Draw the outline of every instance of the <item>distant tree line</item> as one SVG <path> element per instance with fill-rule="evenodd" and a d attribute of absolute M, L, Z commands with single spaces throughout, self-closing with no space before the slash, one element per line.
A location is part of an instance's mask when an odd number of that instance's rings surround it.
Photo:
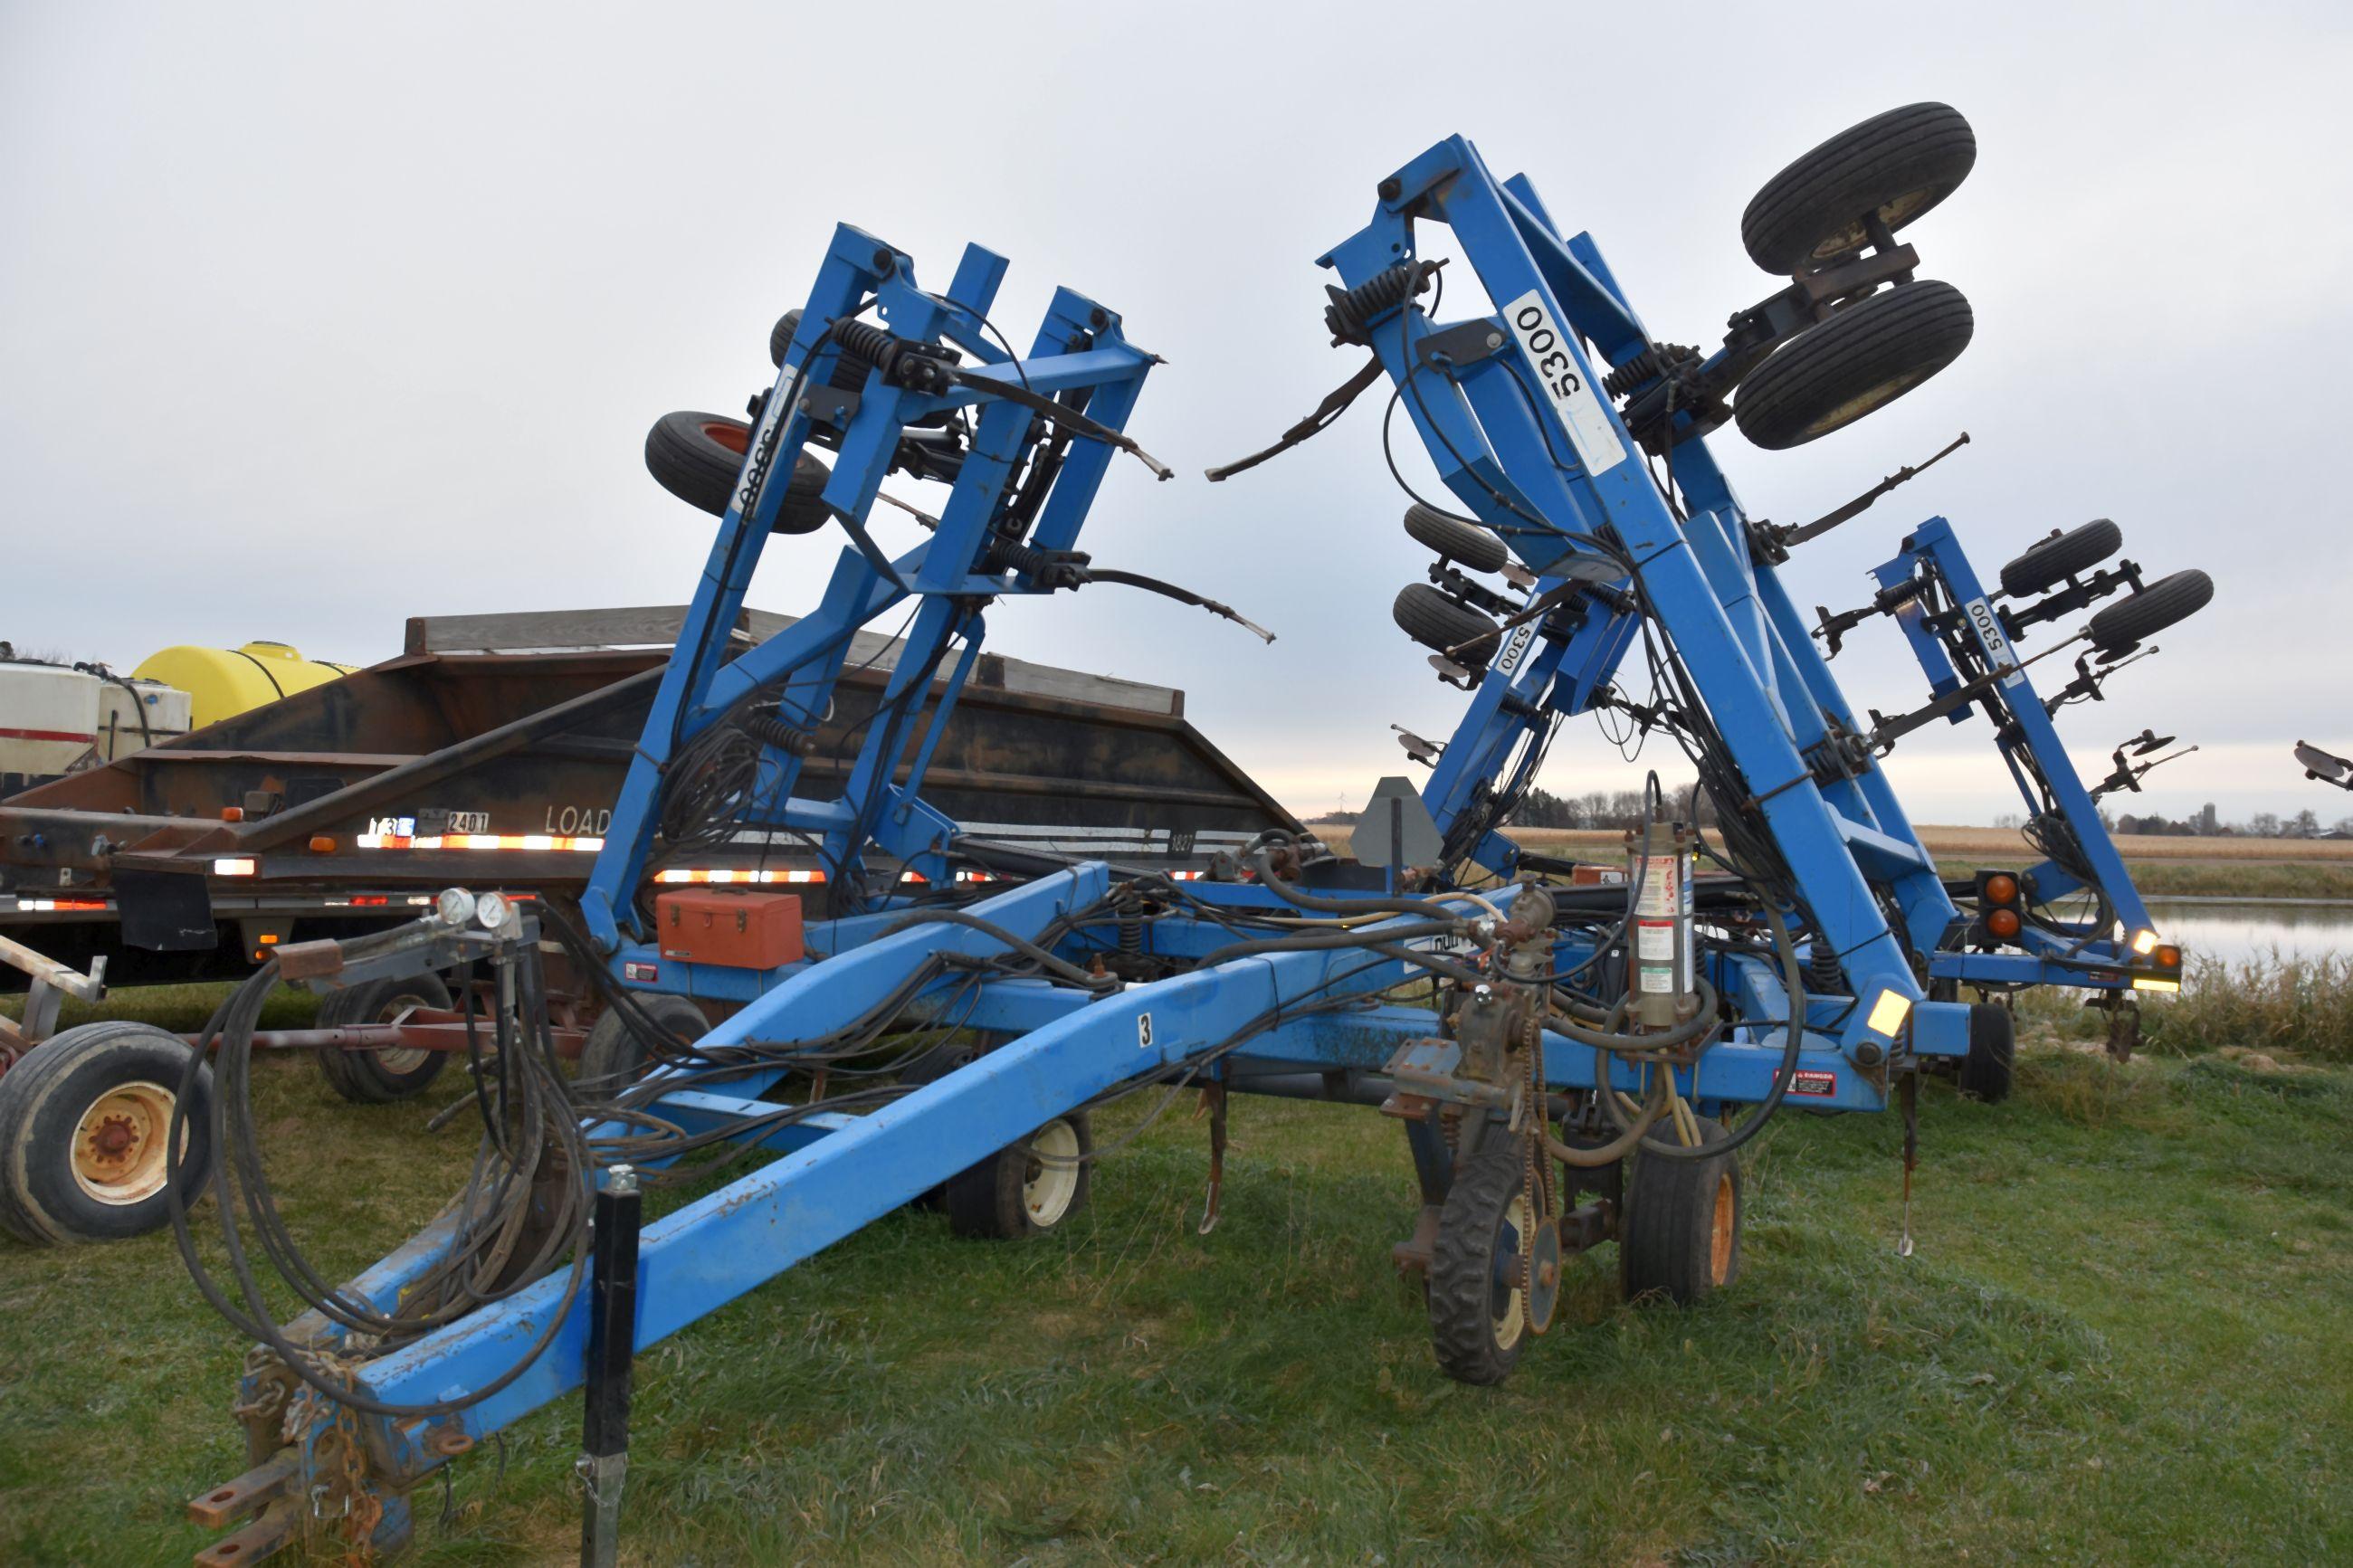
<path fill-rule="evenodd" d="M 1506 825 L 1518 827 L 1620 830 L 1639 827 L 1645 818 L 1643 790 L 1593 791 L 1580 795 L 1559 795 L 1538 787 L 1531 789 L 1506 819 Z M 1657 813 L 1663 821 L 1693 821 L 1694 790 L 1688 785 L 1665 791 Z M 1345 825 L 1356 822 L 1362 812 L 1335 809 L 1313 819 L 1319 824 Z M 1698 824 L 1711 826 L 1716 818 L 1711 803 L 1702 796 L 1698 802 Z"/>
<path fill-rule="evenodd" d="M 2116 819 L 2116 830 L 2128 835 L 2306 839 L 2326 837 L 2353 837 L 2353 817 L 2343 817 L 2325 828 L 2316 812 L 2309 807 L 2284 817 L 2275 812 L 2256 812 L 2242 822 L 2216 822 L 2211 806 L 2199 816 L 2177 820 L 2158 815 L 2119 815 Z"/>

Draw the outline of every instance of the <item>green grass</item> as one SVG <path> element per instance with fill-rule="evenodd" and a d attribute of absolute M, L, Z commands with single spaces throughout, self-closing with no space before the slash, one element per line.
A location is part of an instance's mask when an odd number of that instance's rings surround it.
<path fill-rule="evenodd" d="M 2275 952 L 2233 963 L 2191 955 L 2180 995 L 2143 998 L 2145 1042 L 2148 1048 L 2180 1055 L 2219 1050 L 2231 1054 L 2252 1052 L 2290 1060 L 2353 1064 L 2353 954 L 2282 955 Z M 2087 1039 L 2105 1032 L 2105 1016 L 2081 1006 L 2084 993 L 2069 988 L 2043 988 L 2019 994 L 2020 1016 L 2048 1024 L 2070 1038 Z"/>
<path fill-rule="evenodd" d="M 1990 1109 L 1927 1091 L 1911 1259 L 1897 1258 L 1898 1130 L 1892 1117 L 1782 1118 L 1749 1160 L 1746 1271 L 1735 1289 L 1691 1311 L 1620 1305 L 1610 1247 L 1574 1264 L 1560 1323 L 1500 1392 L 1461 1388 L 1435 1373 L 1418 1299 L 1391 1277 L 1386 1255 L 1413 1218 L 1410 1176 L 1397 1128 L 1368 1111 L 1246 1100 L 1236 1110 L 1224 1223 L 1195 1235 L 1207 1159 L 1201 1131 L 1171 1115 L 1099 1173 L 1094 1205 L 1055 1236 L 1016 1247 L 957 1241 L 934 1215 L 895 1215 L 714 1314 L 640 1360 L 628 1534 L 638 1563 L 1741 1563 L 2323 1562 L 2353 1559 L 2353 1072 L 2252 1072 L 2213 1055 L 2116 1065 L 2036 1031 L 2013 1101 Z M 242 1347 L 196 1300 L 164 1236 L 102 1248 L 0 1251 L 0 1563 L 180 1563 L 207 1537 L 177 1521 L 185 1498 L 243 1467 L 227 1407 Z M 275 1059 L 256 1074 L 263 1122 L 297 1229 L 334 1268 L 360 1266 L 426 1218 L 457 1178 L 468 1141 L 422 1132 L 427 1106 L 344 1106 L 301 1059 Z M 419 1492 L 419 1563 L 559 1563 L 575 1553 L 577 1410 L 567 1401 L 522 1423 L 458 1467 L 448 1525 L 436 1488 Z"/>
<path fill-rule="evenodd" d="M 2126 864 L 2135 887 L 2144 897 L 2284 899 L 2353 900 L 2353 864 L 2316 859 L 2295 861 L 2181 860 L 2131 856 Z M 1979 868 L 2023 869 L 2028 860 L 1974 860 L 1940 856 L 1937 868 L 1947 878 L 1966 877 Z"/>

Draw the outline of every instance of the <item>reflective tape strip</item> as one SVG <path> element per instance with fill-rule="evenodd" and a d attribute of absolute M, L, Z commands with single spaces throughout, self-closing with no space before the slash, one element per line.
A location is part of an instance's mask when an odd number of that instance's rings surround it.
<path fill-rule="evenodd" d="M 606 844 L 602 837 L 565 837 L 543 835 L 452 835 L 407 837 L 367 832 L 355 837 L 356 847 L 364 850 L 519 850 L 592 853 L 600 852 Z"/>

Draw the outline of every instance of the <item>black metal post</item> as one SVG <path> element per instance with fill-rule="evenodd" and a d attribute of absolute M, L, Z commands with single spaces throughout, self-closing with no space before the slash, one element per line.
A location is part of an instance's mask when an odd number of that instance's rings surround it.
<path fill-rule="evenodd" d="M 584 1530 L 581 1561 L 585 1568 L 611 1568 L 617 1562 L 620 1506 L 627 1468 L 628 1419 L 631 1394 L 641 1195 L 636 1173 L 628 1165 L 612 1166 L 595 1200 L 583 1449 L 578 1467 L 585 1481 Z"/>

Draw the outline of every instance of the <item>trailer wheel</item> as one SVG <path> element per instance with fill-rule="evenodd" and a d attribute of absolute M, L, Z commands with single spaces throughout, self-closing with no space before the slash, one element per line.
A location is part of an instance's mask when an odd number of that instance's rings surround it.
<path fill-rule="evenodd" d="M 1831 433 L 1892 402 L 1949 365 L 1968 346 L 1973 332 L 1973 311 L 1960 290 L 1942 281 L 1920 280 L 1894 287 L 1847 307 L 1787 342 L 1741 382 L 1737 393 L 1734 417 L 1753 444 L 1767 449 L 1788 449 Z"/>
<path fill-rule="evenodd" d="M 663 1049 L 674 1049 L 673 1041 L 645 1041 L 620 1008 L 608 1006 L 592 1026 L 583 1044 L 575 1081 L 591 1094 L 610 1094 L 636 1081 Z M 700 1007 L 689 998 L 670 994 L 632 994 L 632 998 L 650 1021 L 674 1036 L 695 1041 L 710 1031 L 711 1024 Z"/>
<path fill-rule="evenodd" d="M 714 516 L 724 516 L 735 496 L 736 484 L 749 449 L 751 427 L 743 421 L 712 414 L 680 411 L 661 416 L 649 430 L 645 443 L 645 462 L 649 472 L 670 493 Z M 831 511 L 817 498 L 830 476 L 823 463 L 806 450 L 799 453 L 773 531 L 797 535 L 815 531 L 830 520 Z"/>
<path fill-rule="evenodd" d="M 1409 536 L 1440 556 L 1457 562 L 1474 572 L 1493 573 L 1502 570 L 1510 555 L 1503 541 L 1486 529 L 1464 522 L 1416 501 L 1404 513 L 1403 527 Z"/>
<path fill-rule="evenodd" d="M 1393 619 L 1416 642 L 1473 668 L 1482 667 L 1493 657 L 1501 638 L 1494 622 L 1483 614 L 1450 599 L 1431 584 L 1415 583 L 1401 588 L 1393 604 Z M 1449 651 L 1466 643 L 1471 645 L 1459 657 Z"/>
<path fill-rule="evenodd" d="M 1973 131 L 1960 112 L 1943 103 L 1922 102 L 1893 110 L 1854 125 L 1805 153 L 1767 181 L 1747 205 L 1741 221 L 1743 245 L 1762 270 L 1787 276 L 1820 266 L 1866 244 L 1865 216 L 1875 212 L 1892 232 L 1935 207 L 1963 182 L 1973 167 L 1976 151 Z"/>
<path fill-rule="evenodd" d="M 1960 1094 L 1992 1105 L 2008 1100 L 2014 1083 L 2014 1019 L 2008 1009 L 1993 1004 L 1971 1004 L 1968 1050 L 1957 1069 L 1957 1085 Z"/>
<path fill-rule="evenodd" d="M 1083 1207 L 1089 1195 L 1092 1165 L 1082 1158 L 1092 1152 L 1091 1125 L 1085 1112 L 1074 1112 L 1050 1121 L 1025 1139 L 952 1177 L 942 1186 L 940 1202 L 953 1229 L 960 1236 L 984 1239 L 1019 1239 L 1050 1230 Z"/>
<path fill-rule="evenodd" d="M 343 1099 L 357 1103 L 385 1103 L 410 1098 L 423 1091 L 446 1068 L 450 1052 L 406 1047 L 368 1051 L 322 1048 L 315 1053 L 322 1077 Z M 414 1005 L 446 1010 L 453 1005 L 447 984 L 439 975 L 427 973 L 411 977 L 391 977 L 331 993 L 319 1003 L 316 1022 L 322 1028 L 391 1021 Z"/>
<path fill-rule="evenodd" d="M 1620 1226 L 1621 1292 L 1629 1301 L 1657 1294 L 1679 1305 L 1689 1305 L 1736 1281 L 1741 1262 L 1741 1230 L 1744 1215 L 1742 1175 L 1736 1153 L 1701 1159 L 1646 1157 L 1637 1152 L 1628 1175 L 1626 1203 Z M 1723 1142 L 1728 1134 L 1714 1121 L 1699 1122 L 1704 1145 Z"/>
<path fill-rule="evenodd" d="M 802 310 L 798 306 L 786 311 L 772 327 L 769 346 L 772 366 L 781 369 L 802 317 Z"/>
<path fill-rule="evenodd" d="M 1525 1194 L 1525 1149 L 1520 1138 L 1498 1134 L 1486 1139 L 1458 1172 L 1440 1213 L 1427 1279 L 1427 1300 L 1435 1355 L 1442 1371 L 1458 1381 L 1481 1385 L 1499 1384 L 1514 1370 L 1525 1347 L 1527 1327 L 1520 1271 L 1521 1237 L 1535 1219 Z"/>
<path fill-rule="evenodd" d="M 2211 600 L 2214 586 L 2209 574 L 2196 568 L 2174 573 L 2137 593 L 2108 604 L 2091 616 L 2086 626 L 2093 644 L 2105 655 L 2129 652 L 2147 638 L 2200 611 Z"/>
<path fill-rule="evenodd" d="M 191 1051 L 179 1038 L 150 1025 L 107 1020 L 64 1030 L 32 1050 L 0 1077 L 0 1228 L 36 1245 L 116 1239 L 144 1234 L 169 1223 L 167 1184 L 175 1167 L 166 1150 L 171 1118 Z M 185 1151 L 176 1165 L 183 1197 L 193 1203 L 209 1168 L 210 1068 L 200 1067 L 187 1121 Z"/>
<path fill-rule="evenodd" d="M 2036 595 L 2075 574 L 2090 570 L 2122 549 L 2121 531 L 2112 520 L 2097 519 L 2063 532 L 2055 530 L 2002 567 L 2000 578 L 2001 592 L 2013 599 Z"/>

